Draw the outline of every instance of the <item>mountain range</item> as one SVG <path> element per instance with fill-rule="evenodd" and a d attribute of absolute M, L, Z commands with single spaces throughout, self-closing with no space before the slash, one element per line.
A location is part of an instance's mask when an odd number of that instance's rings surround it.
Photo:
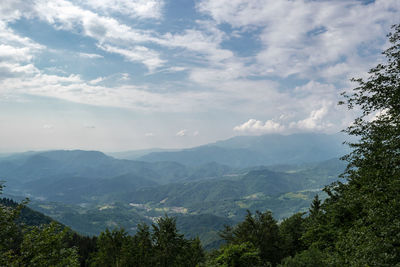
<path fill-rule="evenodd" d="M 281 135 L 275 134 L 271 134 L 259 136 L 238 136 L 222 141 L 198 147 L 176 151 L 151 151 L 147 154 L 138 157 L 134 152 L 131 157 L 145 162 L 173 161 L 190 166 L 198 166 L 210 162 L 214 162 L 234 167 L 241 168 L 258 165 L 269 165 L 285 163 L 292 164 L 320 161 L 340 156 L 347 152 L 346 147 L 341 144 L 345 138 L 342 134 L 329 135 L 325 134 L 309 133 L 305 134 Z M 129 153 L 125 153 L 125 158 L 130 158 Z"/>
<path fill-rule="evenodd" d="M 0 158 L 0 180 L 6 180 L 6 195 L 11 197 L 26 196 L 31 198 L 30 206 L 84 234 L 95 235 L 107 228 L 123 227 L 134 233 L 137 222 L 150 223 L 166 213 L 176 216 L 178 224 L 190 236 L 199 235 L 205 245 L 210 246 L 219 242 L 217 231 L 221 229 L 223 224 L 232 224 L 242 219 L 247 210 L 272 210 L 278 220 L 300 211 L 306 211 L 313 196 L 320 193 L 323 187 L 337 180 L 346 165 L 337 158 L 347 152 L 342 144 L 343 136 L 339 135 L 311 134 L 298 134 L 289 136 L 275 135 L 253 136 L 241 136 L 203 146 L 187 149 L 171 151 L 151 151 L 147 154 L 125 152 L 118 155 L 127 158 L 135 156 L 136 160 L 116 158 L 98 151 L 64 150 L 18 153 Z"/>

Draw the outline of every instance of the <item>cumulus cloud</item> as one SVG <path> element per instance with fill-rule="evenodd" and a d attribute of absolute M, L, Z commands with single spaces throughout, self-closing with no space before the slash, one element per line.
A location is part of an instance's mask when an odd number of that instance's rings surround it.
<path fill-rule="evenodd" d="M 315 110 L 312 110 L 308 117 L 304 119 L 300 120 L 296 122 L 291 122 L 289 126 L 291 129 L 310 131 L 314 131 L 329 130 L 333 125 L 331 122 L 324 120 L 328 113 L 329 106 L 328 105 L 324 105 L 320 108 Z"/>
<path fill-rule="evenodd" d="M 253 119 L 249 119 L 248 121 L 240 125 L 236 126 L 233 130 L 237 132 L 245 133 L 250 134 L 258 134 L 271 133 L 275 133 L 282 132 L 285 128 L 284 126 L 279 123 L 272 120 L 268 120 L 264 123 L 261 121 Z"/>
<path fill-rule="evenodd" d="M 316 131 L 323 132 L 334 132 L 338 130 L 337 125 L 331 122 L 334 119 L 338 120 L 335 122 L 340 125 L 340 119 L 331 116 L 334 114 L 339 114 L 332 103 L 327 102 L 320 104 L 314 103 L 316 107 L 312 109 L 308 114 L 301 113 L 296 115 L 292 114 L 293 115 L 282 114 L 279 118 L 279 122 L 275 120 L 268 120 L 264 122 L 255 119 L 251 119 L 244 123 L 233 128 L 235 132 L 247 134 L 283 133 L 304 132 Z M 348 118 L 342 118 L 346 123 Z"/>

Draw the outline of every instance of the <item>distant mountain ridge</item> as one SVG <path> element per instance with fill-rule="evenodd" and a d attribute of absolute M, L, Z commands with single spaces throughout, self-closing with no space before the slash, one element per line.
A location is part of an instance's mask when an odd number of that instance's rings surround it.
<path fill-rule="evenodd" d="M 11 194 L 20 195 L 46 196 L 54 201 L 64 201 L 68 195 L 73 196 L 70 201 L 78 201 L 87 194 L 101 196 L 115 192 L 165 184 L 173 182 L 188 181 L 218 176 L 228 173 L 231 169 L 230 167 L 211 163 L 193 168 L 185 166 L 179 163 L 166 161 L 160 162 L 147 162 L 116 159 L 98 151 L 68 150 L 58 150 L 41 152 L 17 154 L 0 159 L 0 180 L 6 181 Z"/>
<path fill-rule="evenodd" d="M 348 152 L 347 147 L 342 144 L 344 140 L 344 135 L 340 134 L 333 134 L 333 135 L 313 133 L 305 133 L 301 134 L 283 135 L 275 134 L 271 134 L 259 136 L 238 136 L 222 141 L 206 145 L 193 148 L 170 152 L 152 152 L 137 159 L 148 162 L 167 161 L 174 161 L 185 165 L 194 166 L 214 162 L 234 167 L 241 168 L 259 165 L 288 164 L 295 164 L 321 161 L 342 156 Z"/>

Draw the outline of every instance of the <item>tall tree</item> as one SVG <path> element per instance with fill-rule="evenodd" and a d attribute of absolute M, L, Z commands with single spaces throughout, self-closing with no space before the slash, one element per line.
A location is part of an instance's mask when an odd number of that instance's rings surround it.
<path fill-rule="evenodd" d="M 329 196 L 322 205 L 323 213 L 319 221 L 318 232 L 319 248 L 328 253 L 327 263 L 339 266 L 396 266 L 400 261 L 400 130 L 400 25 L 394 25 L 393 32 L 388 35 L 391 46 L 383 54 L 387 60 L 369 71 L 369 77 L 365 79 L 353 79 L 358 85 L 353 92 L 344 94 L 344 100 L 339 104 L 346 104 L 349 109 L 361 109 L 361 114 L 345 132 L 356 137 L 358 141 L 349 144 L 353 151 L 343 158 L 349 163 L 343 176 L 348 182 L 333 184 L 325 189 Z"/>
<path fill-rule="evenodd" d="M 304 242 L 302 239 L 302 235 L 304 234 L 305 228 L 305 224 L 304 213 L 296 213 L 290 217 L 283 220 L 279 226 L 279 233 L 281 240 L 280 246 L 283 257 L 290 256 L 294 256 L 296 253 L 306 249 Z"/>
<path fill-rule="evenodd" d="M 154 251 L 153 247 L 151 234 L 150 231 L 149 226 L 143 223 L 138 225 L 138 229 L 134 237 L 133 236 L 134 249 L 135 261 L 137 266 L 152 266 L 154 263 Z"/>
<path fill-rule="evenodd" d="M 185 245 L 184 243 L 185 241 L 182 234 L 179 234 L 176 227 L 176 218 L 166 216 L 159 219 L 156 224 L 152 224 L 153 230 L 153 238 L 156 260 L 157 258 L 157 266 L 167 267 L 168 266 L 178 266 L 177 258 L 178 254 L 183 251 L 182 250 Z"/>
<path fill-rule="evenodd" d="M 282 254 L 280 249 L 281 243 L 281 239 L 279 233 L 279 229 L 276 221 L 273 217 L 271 212 L 267 211 L 263 213 L 258 211 L 254 215 L 248 210 L 244 221 L 233 227 L 226 227 L 225 230 L 221 232 L 221 237 L 225 239 L 230 244 L 239 244 L 247 242 L 251 244 L 259 251 L 259 255 L 261 259 L 265 264 L 269 263 L 275 265 L 281 260 Z"/>
<path fill-rule="evenodd" d="M 97 240 L 97 251 L 94 253 L 92 263 L 93 266 L 123 266 L 121 262 L 125 261 L 124 257 L 123 248 L 128 241 L 128 236 L 124 229 L 114 229 L 111 231 L 107 229 L 100 234 Z"/>

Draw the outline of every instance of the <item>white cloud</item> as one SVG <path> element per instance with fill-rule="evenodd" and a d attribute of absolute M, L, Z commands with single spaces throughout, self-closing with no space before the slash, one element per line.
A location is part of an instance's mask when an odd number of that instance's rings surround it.
<path fill-rule="evenodd" d="M 261 121 L 253 119 L 249 119 L 248 121 L 240 125 L 236 126 L 233 130 L 239 132 L 249 134 L 256 134 L 273 133 L 277 133 L 285 131 L 285 127 L 279 123 L 274 121 L 275 120 L 268 120 L 264 123 Z"/>
<path fill-rule="evenodd" d="M 347 126 L 349 121 L 352 121 L 353 113 L 347 112 L 343 114 L 339 107 L 333 102 L 322 100 L 317 101 L 305 98 L 302 100 L 297 99 L 297 102 L 290 100 L 290 103 L 295 105 L 292 110 L 292 113 L 286 106 L 282 111 L 283 112 L 279 117 L 279 119 L 272 119 L 264 122 L 256 119 L 251 119 L 244 123 L 237 126 L 232 129 L 236 132 L 247 134 L 281 133 L 309 132 L 312 131 L 331 133 L 337 132 Z"/>
<path fill-rule="evenodd" d="M 130 79 L 130 77 L 129 73 L 121 73 L 121 80 L 126 81 Z"/>
<path fill-rule="evenodd" d="M 285 77 L 294 74 L 307 78 L 319 75 L 326 77 L 329 72 L 335 72 L 337 80 L 347 73 L 340 73 L 340 69 L 336 68 L 325 72 L 326 68 L 339 64 L 343 61 L 350 63 L 347 68 L 349 70 L 363 66 L 363 72 L 372 60 L 368 55 L 359 55 L 359 49 L 361 45 L 365 48 L 382 50 L 385 40 L 383 32 L 387 31 L 390 25 L 398 21 L 400 6 L 398 0 L 379 0 L 367 5 L 357 1 L 304 1 L 300 0 L 288 1 L 260 0 L 223 0 L 219 1 L 203 0 L 197 5 L 198 10 L 209 15 L 218 23 L 227 23 L 237 28 L 258 27 L 262 32 L 259 37 L 263 46 L 257 57 L 257 62 L 266 75 L 274 75 Z"/>
<path fill-rule="evenodd" d="M 178 66 L 175 66 L 171 67 L 165 70 L 167 72 L 179 72 L 184 71 L 188 68 Z"/>
<path fill-rule="evenodd" d="M 39 71 L 34 65 L 30 64 L 24 64 L 8 62 L 0 62 L 0 81 L 4 81 L 7 79 L 11 78 L 16 79 L 21 78 L 39 73 Z M 0 92 L 9 90 L 9 84 L 5 82 L 3 82 L 3 88 L 0 88 Z"/>
<path fill-rule="evenodd" d="M 104 78 L 103 77 L 99 77 L 95 79 L 89 81 L 89 84 L 94 85 L 102 82 L 103 80 L 104 82 Z"/>
<path fill-rule="evenodd" d="M 184 129 L 181 130 L 176 133 L 176 136 L 182 137 L 187 135 L 188 130 Z"/>
<path fill-rule="evenodd" d="M 146 133 L 145 136 L 148 137 L 153 137 L 156 135 L 154 133 L 150 132 L 148 133 Z"/>
<path fill-rule="evenodd" d="M 311 111 L 310 116 L 302 120 L 295 122 L 291 122 L 289 126 L 290 128 L 299 130 L 314 131 L 328 130 L 334 125 L 328 121 L 323 119 L 328 115 L 328 113 L 329 105 L 325 104 L 321 108 L 314 110 Z"/>
<path fill-rule="evenodd" d="M 49 124 L 44 124 L 43 127 L 43 129 L 52 129 L 55 127 L 53 125 Z"/>
<path fill-rule="evenodd" d="M 11 1 L 2 1 L 2 2 L 0 6 L 0 17 L 2 21 L 8 21 L 6 22 L 14 21 L 20 18 L 22 13 L 27 14 L 31 13 L 31 9 L 32 1 L 30 0 L 15 0 Z"/>
<path fill-rule="evenodd" d="M 95 59 L 102 58 L 103 58 L 103 56 L 98 54 L 88 53 L 79 53 L 79 56 L 83 58 Z"/>
<path fill-rule="evenodd" d="M 159 53 L 142 46 L 135 46 L 129 49 L 124 49 L 108 45 L 99 45 L 99 48 L 111 53 L 115 53 L 121 55 L 128 60 L 134 62 L 140 62 L 144 64 L 148 68 L 150 72 L 154 71 L 157 68 L 162 66 L 166 62 L 160 58 Z"/>
<path fill-rule="evenodd" d="M 84 5 L 89 6 L 97 10 L 100 10 L 107 13 L 110 12 L 114 12 L 129 16 L 135 18 L 156 19 L 160 19 L 162 15 L 162 9 L 164 5 L 164 1 L 160 0 L 106 0 L 108 1 L 100 0 L 86 0 L 84 1 L 79 1 Z"/>
<path fill-rule="evenodd" d="M 198 132 L 197 130 L 193 132 L 193 136 L 198 136 L 199 134 L 199 130 Z"/>
<path fill-rule="evenodd" d="M 42 20 L 47 22 L 56 28 L 71 31 L 88 36 L 97 40 L 101 43 L 106 42 L 112 43 L 133 42 L 141 42 L 148 41 L 152 39 L 150 32 L 147 31 L 135 30 L 129 26 L 121 23 L 113 17 L 103 16 L 89 10 L 84 9 L 68 1 L 62 0 L 55 0 L 51 1 L 43 0 L 38 0 L 31 6 L 33 14 Z"/>
<path fill-rule="evenodd" d="M 113 0 L 109 1 L 92 0 L 88 2 L 78 1 L 52 0 L 21 1 L 15 0 L 0 7 L 0 42 L 0 93 L 12 92 L 55 97 L 79 103 L 155 111 L 165 111 L 172 112 L 213 110 L 246 113 L 249 118 L 275 118 L 276 113 L 285 115 L 279 121 L 271 120 L 264 121 L 250 120 L 236 127 L 235 131 L 252 133 L 320 129 L 330 126 L 330 122 L 340 121 L 340 116 L 333 115 L 338 94 L 335 83 L 346 80 L 351 72 L 361 73 L 377 59 L 375 54 L 369 54 L 369 48 L 378 49 L 383 45 L 384 32 L 392 22 L 393 14 L 398 14 L 398 2 L 393 0 L 381 1 L 364 6 L 357 1 L 304 1 L 240 0 L 200 1 L 197 7 L 201 12 L 209 14 L 213 20 L 195 21 L 190 28 L 182 28 L 172 33 L 159 33 L 154 30 L 140 30 L 141 24 L 131 25 L 121 23 L 121 16 L 111 17 L 117 13 L 137 18 L 161 18 L 163 2 L 154 0 L 144 1 Z M 49 75 L 33 64 L 35 57 L 44 47 L 27 38 L 15 34 L 5 23 L 20 18 L 38 18 L 54 27 L 88 37 L 103 51 L 120 55 L 128 61 L 145 65 L 150 73 L 186 71 L 187 79 L 176 81 L 184 90 L 176 90 L 173 83 L 160 85 L 154 88 L 154 84 L 140 85 L 132 84 L 136 74 L 113 73 L 116 83 L 111 85 L 110 79 L 103 83 L 107 76 L 87 81 L 80 74 Z M 261 47 L 251 51 L 252 55 L 245 57 L 240 56 L 224 45 L 233 38 L 219 26 L 222 22 L 232 25 L 236 37 L 250 38 Z M 290 80 L 285 84 L 296 88 L 281 88 L 279 81 L 271 81 L 268 77 L 275 76 L 287 77 L 290 73 L 310 81 L 304 85 L 298 86 Z M 185 67 L 171 67 L 172 57 L 185 59 L 177 64 Z M 80 57 L 101 58 L 99 54 L 81 53 Z M 365 57 L 359 54 L 360 49 L 366 49 Z M 124 22 L 128 23 L 133 20 L 125 18 Z"/>

